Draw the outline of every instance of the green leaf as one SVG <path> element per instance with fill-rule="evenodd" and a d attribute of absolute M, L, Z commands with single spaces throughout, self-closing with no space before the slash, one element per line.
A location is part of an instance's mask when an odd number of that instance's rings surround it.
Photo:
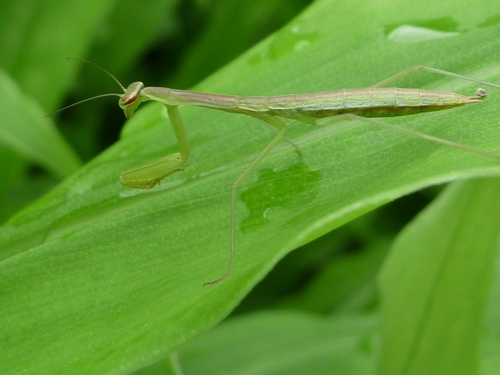
<path fill-rule="evenodd" d="M 65 177 L 76 171 L 82 165 L 77 156 L 60 134 L 49 119 L 45 118 L 43 112 L 36 102 L 23 95 L 20 90 L 7 74 L 0 71 L 0 111 L 3 115 L 4 122 L 0 130 L 0 143 L 35 163 L 45 167 L 59 177 Z"/>
<path fill-rule="evenodd" d="M 288 144 L 279 145 L 242 187 L 237 206 L 236 260 L 229 278 L 218 285 L 202 288 L 202 284 L 224 273 L 229 251 L 231 185 L 274 134 L 252 118 L 205 109 L 181 107 L 193 150 L 188 169 L 168 178 L 157 188 L 143 192 L 118 185 L 120 170 L 178 151 L 163 108 L 155 104 L 143 107 L 127 124 L 121 140 L 0 229 L 0 314 L 2 321 L 0 370 L 26 373 L 77 374 L 126 372 L 168 355 L 224 318 L 266 273 L 289 251 L 381 205 L 419 189 L 452 180 L 484 176 L 499 176 L 500 165 L 498 161 L 356 122 L 320 128 L 293 122 L 287 137 L 304 151 L 301 157 Z M 444 5 L 438 2 L 369 2 L 358 0 L 347 2 L 317 1 L 290 24 L 199 85 L 196 89 L 216 93 L 247 95 L 272 95 L 326 91 L 340 88 L 369 86 L 413 65 L 422 64 L 499 83 L 500 43 L 495 25 L 488 20 L 498 7 L 494 0 L 484 1 L 472 13 L 470 4 L 464 1 Z M 478 105 L 441 112 L 391 119 L 386 121 L 499 154 L 499 92 L 490 90 L 488 99 Z M 402 87 L 420 87 L 474 94 L 477 87 L 472 83 L 423 73 L 397 83 Z M 405 36 L 409 26 L 437 31 L 418 38 Z"/>
<path fill-rule="evenodd" d="M 381 286 L 383 334 L 383 351 L 380 374 L 434 374 L 445 375 L 476 374 L 479 365 L 480 343 L 485 309 L 488 299 L 495 256 L 498 251 L 498 231 L 500 227 L 500 202 L 498 198 L 500 179 L 479 179 L 452 185 L 410 225 L 401 233 L 381 274 L 380 282 Z"/>
<path fill-rule="evenodd" d="M 190 344 L 180 352 L 179 357 L 184 369 L 185 374 L 256 374 L 298 374 L 305 375 L 334 374 L 353 375 L 370 374 L 375 362 L 376 347 L 375 343 L 376 321 L 373 316 L 338 317 L 334 318 L 299 312 L 285 311 L 256 313 L 230 320 Z"/>

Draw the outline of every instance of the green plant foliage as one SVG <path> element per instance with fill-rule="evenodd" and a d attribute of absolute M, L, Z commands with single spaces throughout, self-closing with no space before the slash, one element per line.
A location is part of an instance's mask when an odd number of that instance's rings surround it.
<path fill-rule="evenodd" d="M 152 190 L 135 190 L 120 185 L 117 178 L 122 170 L 178 150 L 163 106 L 145 103 L 125 125 L 119 140 L 99 153 L 112 124 L 106 99 L 67 110 L 59 127 L 61 131 L 45 142 L 26 129 L 47 129 L 44 120 L 23 120 L 36 100 L 39 114 L 57 109 L 71 88 L 72 99 L 118 90 L 112 80 L 85 66 L 80 83 L 75 82 L 81 64 L 63 59 L 67 56 L 85 57 L 116 74 L 125 85 L 139 79 L 152 86 L 174 85 L 185 89 L 199 79 L 197 70 L 212 74 L 191 89 L 215 93 L 246 95 L 277 95 L 369 86 L 418 63 L 496 83 L 500 83 L 500 46 L 496 1 L 467 2 L 395 1 L 315 1 L 301 12 L 304 2 L 284 0 L 241 1 L 237 11 L 232 0 L 184 2 L 152 0 L 64 2 L 32 0 L 29 13 L 12 1 L 0 4 L 0 41 L 4 49 L 0 66 L 15 81 L 21 104 L 4 107 L 4 118 L 16 120 L 27 152 L 23 152 L 1 137 L 0 167 L 9 178 L 0 191 L 2 202 L 11 202 L 23 186 L 35 187 L 21 199 L 23 208 L 0 228 L 0 373 L 63 374 L 121 374 L 163 360 L 136 373 L 198 373 L 209 360 L 212 373 L 291 374 L 290 369 L 325 369 L 325 373 L 360 374 L 430 374 L 440 369 L 444 375 L 458 354 L 465 365 L 453 369 L 453 374 L 495 373 L 498 321 L 487 311 L 489 332 L 481 334 L 491 280 L 495 280 L 497 239 L 499 161 L 357 122 L 318 127 L 291 121 L 287 138 L 301 147 L 301 156 L 284 141 L 264 160 L 240 190 L 237 207 L 237 255 L 229 279 L 211 287 L 201 285 L 223 274 L 229 256 L 230 186 L 274 134 L 253 118 L 200 108 L 180 107 L 193 148 L 187 170 L 174 174 Z M 446 111 L 383 120 L 500 155 L 500 92 L 490 88 L 483 103 Z M 409 225 L 389 251 L 388 245 L 407 220 L 394 219 L 385 210 L 388 203 L 421 189 L 446 182 L 477 178 L 446 190 L 443 197 Z M 474 95 L 478 85 L 422 72 L 395 83 L 399 87 L 415 87 Z M 64 180 L 32 204 L 29 199 L 47 188 L 32 171 L 26 159 Z M 342 249 L 356 236 L 364 247 L 354 257 L 341 256 Z M 193 340 L 221 322 L 246 297 L 235 320 L 222 324 L 198 342 Z M 284 25 L 256 45 L 264 29 L 272 33 L 273 19 Z M 282 271 L 278 262 L 293 250 L 310 242 L 308 249 L 286 257 Z M 259 327 L 276 327 L 274 334 L 248 334 Z M 259 351 L 259 340 L 267 340 L 271 353 Z M 422 312 L 416 322 L 404 315 L 410 310 Z M 248 348 L 245 367 L 235 361 Z M 378 306 L 376 282 L 379 273 L 381 298 Z M 287 315 L 278 307 L 304 311 Z M 196 32 L 182 25 L 187 20 L 197 26 Z M 277 270 L 250 294 L 278 263 Z M 80 168 L 74 150 L 87 162 Z M 254 312 L 260 305 L 270 311 L 258 315 Z M 465 329 L 452 331 L 453 321 Z M 172 64 L 165 66 L 163 52 Z M 227 23 L 219 21 L 227 13 Z"/>

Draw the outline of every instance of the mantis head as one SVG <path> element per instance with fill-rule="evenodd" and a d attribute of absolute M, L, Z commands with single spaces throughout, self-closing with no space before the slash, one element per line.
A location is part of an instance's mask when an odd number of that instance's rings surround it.
<path fill-rule="evenodd" d="M 145 85 L 141 82 L 137 81 L 129 85 L 127 89 L 124 94 L 120 97 L 119 101 L 119 105 L 124 111 L 125 117 L 128 118 L 132 116 L 135 111 L 142 101 L 141 92 Z"/>

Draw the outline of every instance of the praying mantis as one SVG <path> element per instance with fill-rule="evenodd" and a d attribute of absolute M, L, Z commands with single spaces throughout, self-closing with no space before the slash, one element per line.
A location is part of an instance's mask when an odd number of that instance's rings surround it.
<path fill-rule="evenodd" d="M 163 179 L 176 172 L 184 170 L 191 153 L 190 144 L 178 106 L 189 105 L 215 109 L 231 113 L 248 115 L 262 121 L 277 133 L 232 184 L 230 202 L 230 253 L 225 272 L 218 278 L 202 285 L 215 285 L 229 276 L 236 252 L 236 215 L 237 189 L 259 164 L 280 141 L 284 140 L 301 153 L 300 148 L 285 137 L 287 120 L 297 120 L 303 123 L 320 126 L 329 125 L 341 121 L 354 120 L 389 129 L 437 143 L 500 160 L 499 155 L 409 129 L 383 122 L 373 118 L 401 116 L 448 109 L 480 102 L 486 95 L 486 91 L 480 87 L 474 96 L 466 96 L 454 93 L 415 89 L 382 87 L 389 83 L 420 71 L 425 71 L 474 82 L 482 85 L 500 89 L 500 85 L 430 67 L 417 65 L 390 77 L 369 88 L 350 89 L 304 94 L 294 94 L 268 97 L 264 96 L 243 97 L 232 95 L 213 94 L 159 87 L 145 87 L 142 82 L 134 82 L 126 88 L 113 76 L 101 67 L 96 66 L 112 77 L 123 90 L 123 94 L 104 94 L 75 103 L 70 106 L 103 96 L 119 96 L 119 105 L 123 110 L 126 118 L 130 118 L 142 102 L 155 101 L 163 104 L 166 108 L 179 148 L 179 152 L 165 156 L 142 165 L 121 172 L 120 183 L 131 188 L 148 189 L 153 188 Z"/>

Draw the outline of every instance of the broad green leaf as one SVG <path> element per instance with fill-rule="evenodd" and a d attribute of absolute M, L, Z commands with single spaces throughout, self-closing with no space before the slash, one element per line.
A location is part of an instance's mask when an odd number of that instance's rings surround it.
<path fill-rule="evenodd" d="M 138 375 L 159 375 L 157 374 L 166 375 L 183 375 L 184 373 L 179 361 L 177 353 L 173 353 L 167 357 L 148 366 L 139 369 L 129 374 Z"/>
<path fill-rule="evenodd" d="M 229 202 L 231 185 L 274 134 L 252 118 L 197 108 L 180 108 L 194 149 L 187 169 L 168 178 L 157 188 L 142 192 L 121 186 L 117 179 L 122 169 L 177 151 L 164 109 L 156 104 L 144 106 L 127 124 L 121 140 L 0 229 L 0 314 L 3 318 L 0 365 L 13 372 L 63 374 L 124 373 L 170 354 L 223 319 L 267 272 L 289 251 L 385 203 L 426 186 L 480 176 L 499 176 L 499 161 L 354 122 L 319 128 L 292 122 L 287 137 L 302 148 L 302 157 L 286 144 L 279 145 L 242 187 L 238 200 L 237 255 L 231 275 L 221 284 L 204 288 L 200 285 L 223 274 L 229 254 Z M 339 88 L 369 86 L 415 64 L 424 64 L 498 83 L 500 79 L 500 43 L 495 25 L 490 19 L 498 7 L 494 0 L 485 1 L 473 12 L 465 0 L 446 4 L 421 0 L 412 3 L 391 1 L 371 2 L 356 0 L 348 2 L 318 1 L 288 25 L 195 88 L 208 92 L 244 95 L 271 95 L 325 91 Z M 386 121 L 499 154 L 500 92 L 491 91 L 483 103 L 453 110 L 392 119 Z M 474 94 L 477 84 L 421 73 L 397 84 L 402 87 L 420 87 Z"/>
<path fill-rule="evenodd" d="M 476 374 L 478 369 L 483 322 L 499 241 L 500 215 L 500 179 L 481 179 L 453 184 L 409 226 L 402 233 L 395 243 L 390 256 L 381 274 L 383 352 L 380 373 L 386 375 L 399 374 L 460 375 Z"/>
<path fill-rule="evenodd" d="M 354 375 L 371 374 L 375 363 L 377 348 L 375 339 L 376 321 L 373 317 L 364 316 L 335 318 L 318 316 L 301 312 L 263 312 L 230 320 L 198 339 L 181 351 L 179 357 L 186 375 L 195 374 L 215 375 L 232 374 L 293 374 L 308 375 L 330 374 Z"/>
<path fill-rule="evenodd" d="M 500 256 L 497 256 L 494 266 L 495 267 L 494 278 L 491 284 L 491 295 L 487 309 L 484 327 L 485 336 L 483 342 L 481 354 L 482 358 L 480 375 L 495 375 L 500 367 L 500 341 L 498 338 L 500 335 L 500 316 L 498 312 L 500 309 Z"/>

